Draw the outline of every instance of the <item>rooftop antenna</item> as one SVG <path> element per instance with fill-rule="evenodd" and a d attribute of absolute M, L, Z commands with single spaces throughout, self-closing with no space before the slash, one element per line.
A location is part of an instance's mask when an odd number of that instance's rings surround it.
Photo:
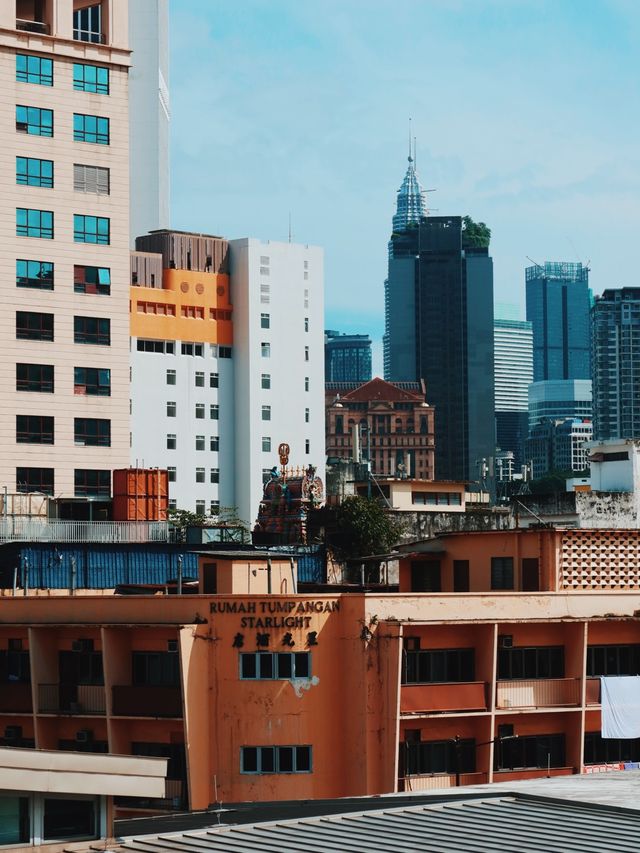
<path fill-rule="evenodd" d="M 544 269 L 544 265 L 537 262 L 528 256 L 526 256 L 527 260 L 528 260 L 535 266 Z"/>
<path fill-rule="evenodd" d="M 415 135 L 413 138 L 413 155 L 414 167 L 417 166 L 417 139 Z"/>
<path fill-rule="evenodd" d="M 412 151 L 412 120 L 409 116 L 409 147 L 408 160 L 410 163 L 413 162 Z"/>

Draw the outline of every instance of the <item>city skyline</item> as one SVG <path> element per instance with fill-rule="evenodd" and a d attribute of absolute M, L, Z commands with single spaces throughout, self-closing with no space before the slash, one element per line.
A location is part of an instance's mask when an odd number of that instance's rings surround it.
<path fill-rule="evenodd" d="M 390 215 L 406 168 L 408 117 L 417 140 L 417 172 L 424 187 L 438 189 L 427 198 L 440 215 L 465 213 L 490 225 L 496 270 L 496 300 L 524 303 L 524 267 L 550 258 L 590 264 L 594 291 L 634 284 L 628 278 L 634 214 L 640 213 L 632 144 L 638 119 L 627 108 L 640 82 L 632 51 L 640 20 L 638 10 L 628 2 L 556 3 L 402 3 L 396 8 L 378 2 L 365 19 L 354 4 L 323 3 L 323 15 L 305 5 L 244 3 L 241 10 L 224 3 L 194 0 L 188 4 L 171 2 L 173 228 L 198 227 L 231 238 L 247 235 L 287 240 L 290 215 L 294 240 L 324 246 L 327 266 L 327 327 L 372 334 L 379 354 L 384 319 L 383 294 Z M 616 228 L 603 231 L 601 222 L 615 219 Z"/>

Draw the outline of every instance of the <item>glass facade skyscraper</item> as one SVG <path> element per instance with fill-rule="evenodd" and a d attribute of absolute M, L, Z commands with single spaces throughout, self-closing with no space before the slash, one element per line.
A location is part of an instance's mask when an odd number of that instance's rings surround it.
<path fill-rule="evenodd" d="M 325 382 L 346 382 L 363 383 L 372 379 L 372 364 L 371 341 L 369 335 L 346 334 L 331 330 L 325 330 Z"/>
<path fill-rule="evenodd" d="M 533 331 L 534 381 L 577 379 L 587 379 L 591 378 L 590 359 L 590 295 L 588 281 L 588 268 L 579 263 L 548 262 L 526 268 L 526 314 Z"/>

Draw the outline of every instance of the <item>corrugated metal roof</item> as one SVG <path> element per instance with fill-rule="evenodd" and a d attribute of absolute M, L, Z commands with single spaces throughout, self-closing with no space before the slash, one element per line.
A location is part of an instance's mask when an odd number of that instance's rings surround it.
<path fill-rule="evenodd" d="M 636 853 L 640 848 L 640 814 L 626 810 L 535 797 L 503 796 L 345 814 L 332 816 L 210 828 L 206 830 L 141 837 L 125 840 L 123 849 L 151 853 L 158 851 L 205 851 L 235 853 L 258 850 L 267 853 L 325 853 L 332 851 L 359 853 L 371 849 L 381 853 L 408 853 L 413 850 L 434 853 L 592 853 Z"/>

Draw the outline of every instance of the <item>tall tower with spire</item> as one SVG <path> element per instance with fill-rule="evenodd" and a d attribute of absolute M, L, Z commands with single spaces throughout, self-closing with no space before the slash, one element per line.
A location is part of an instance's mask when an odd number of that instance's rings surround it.
<path fill-rule="evenodd" d="M 385 319 L 384 358 L 385 378 L 389 381 L 425 381 L 428 402 L 435 407 L 435 478 L 470 482 L 492 490 L 487 477 L 495 451 L 493 315 L 493 271 L 488 246 L 488 230 L 481 240 L 474 229 L 466 230 L 466 220 L 459 216 L 428 216 L 425 192 L 418 179 L 415 168 L 415 156 L 410 151 L 407 171 L 398 195 L 389 247 L 388 276 L 385 285 Z"/>

